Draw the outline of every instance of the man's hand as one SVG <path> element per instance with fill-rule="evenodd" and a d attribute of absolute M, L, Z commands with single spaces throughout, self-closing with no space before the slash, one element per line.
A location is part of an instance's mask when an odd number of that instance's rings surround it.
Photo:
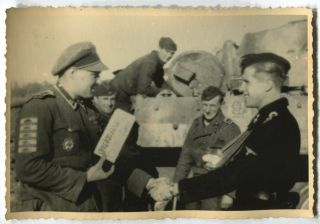
<path fill-rule="evenodd" d="M 165 201 L 156 201 L 156 203 L 154 205 L 154 210 L 157 211 L 164 211 L 167 205 L 171 200 L 171 199 L 179 194 L 178 185 L 177 183 L 172 183 L 171 182 L 170 187 L 171 198 Z M 173 203 L 173 210 L 177 209 L 176 208 L 176 205 L 174 201 Z"/>
<path fill-rule="evenodd" d="M 150 195 L 155 201 L 160 202 L 166 201 L 172 198 L 171 189 L 171 185 L 169 179 L 164 177 L 160 177 L 162 178 L 154 179 L 150 179 L 146 187 Z"/>
<path fill-rule="evenodd" d="M 90 167 L 87 171 L 87 182 L 91 182 L 100 180 L 108 178 L 109 176 L 113 174 L 114 170 L 114 165 L 112 165 L 109 171 L 105 172 L 102 167 L 104 162 L 104 159 L 100 158 L 100 159 L 94 166 Z"/>
<path fill-rule="evenodd" d="M 154 207 L 154 211 L 164 211 L 166 207 L 170 201 L 171 200 L 166 200 L 168 201 L 161 201 L 155 202 Z"/>
<path fill-rule="evenodd" d="M 228 195 L 223 195 L 222 198 L 221 203 L 221 207 L 222 209 L 226 209 L 230 208 L 233 204 L 233 198 Z"/>
<path fill-rule="evenodd" d="M 208 170 L 213 170 L 217 168 L 219 166 L 217 166 L 221 160 L 221 155 L 217 154 L 205 154 L 202 158 L 202 159 L 205 163 L 204 167 Z"/>

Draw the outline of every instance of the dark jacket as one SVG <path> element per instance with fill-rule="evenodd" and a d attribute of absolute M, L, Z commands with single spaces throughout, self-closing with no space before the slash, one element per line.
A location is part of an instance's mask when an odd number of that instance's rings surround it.
<path fill-rule="evenodd" d="M 281 98 L 267 105 L 260 109 L 257 115 L 248 126 L 248 130 L 252 131 L 245 146 L 233 160 L 224 166 L 216 170 L 200 176 L 190 179 L 184 179 L 179 182 L 180 200 L 184 202 L 194 201 L 223 194 L 235 190 L 237 191 L 237 199 L 255 192 L 264 191 L 280 193 L 287 192 L 294 186 L 294 175 L 300 148 L 300 131 L 296 120 L 292 115 L 287 108 L 288 102 L 286 98 Z"/>
<path fill-rule="evenodd" d="M 97 141 L 97 137 L 94 130 L 86 116 L 82 107 L 71 99 L 66 93 L 57 89 L 53 87 L 52 91 L 47 91 L 39 95 L 35 96 L 24 105 L 21 111 L 17 126 L 15 150 L 16 156 L 16 171 L 18 179 L 23 183 L 23 191 L 22 196 L 26 199 L 31 199 L 33 198 L 42 200 L 50 210 L 57 211 L 97 211 L 97 207 L 94 199 L 95 185 L 86 183 L 86 171 L 92 164 L 92 153 Z"/>
<path fill-rule="evenodd" d="M 137 59 L 122 70 L 116 74 L 116 76 L 111 80 L 111 84 L 120 92 L 120 100 L 124 97 L 128 98 L 135 95 L 139 94 L 151 96 L 154 96 L 159 93 L 161 85 L 163 84 L 164 80 L 163 78 L 164 74 L 163 66 L 164 64 L 160 59 L 156 51 L 152 51 L 152 52 L 144 56 Z M 152 81 L 155 83 L 156 87 L 151 85 Z"/>
<path fill-rule="evenodd" d="M 132 128 L 115 163 L 115 170 L 112 176 L 107 179 L 98 182 L 98 187 L 101 194 L 102 203 L 104 211 L 114 211 L 122 208 L 116 208 L 121 206 L 122 194 L 121 189 L 125 183 L 129 191 L 139 198 L 144 196 L 146 184 L 153 177 L 159 176 L 154 166 L 150 166 L 146 161 L 141 161 L 142 158 L 139 146 L 136 144 L 138 137 L 138 130 L 139 126 L 136 122 Z M 97 134 L 101 136 L 109 121 L 112 115 L 105 115 L 100 113 L 91 102 L 85 102 L 89 109 L 89 119 L 95 126 Z M 116 195 L 118 191 L 118 197 Z"/>
<path fill-rule="evenodd" d="M 228 119 L 223 115 L 222 111 L 218 111 L 217 115 L 215 117 L 208 126 L 204 126 L 203 116 L 197 117 L 193 122 L 189 130 L 187 135 L 179 158 L 174 177 L 174 181 L 176 182 L 187 177 L 192 168 L 194 175 L 198 175 L 203 174 L 208 172 L 208 170 L 204 168 L 204 162 L 202 159 L 203 155 L 210 153 L 214 153 L 217 148 L 221 148 L 225 145 L 231 140 L 240 134 L 240 128 L 229 119 Z"/>

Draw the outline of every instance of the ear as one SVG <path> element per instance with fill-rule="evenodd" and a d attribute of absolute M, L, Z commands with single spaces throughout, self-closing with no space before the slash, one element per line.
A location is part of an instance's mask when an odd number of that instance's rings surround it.
<path fill-rule="evenodd" d="M 268 92 L 272 90 L 274 86 L 274 85 L 273 81 L 271 77 L 266 77 L 265 80 L 264 84 L 265 88 L 264 86 L 266 92 Z"/>
<path fill-rule="evenodd" d="M 98 99 L 96 96 L 93 96 L 92 101 L 95 103 L 97 103 Z"/>

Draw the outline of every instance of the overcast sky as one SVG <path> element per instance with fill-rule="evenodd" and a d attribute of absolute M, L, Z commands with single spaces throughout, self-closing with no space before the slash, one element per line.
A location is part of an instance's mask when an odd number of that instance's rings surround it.
<path fill-rule="evenodd" d="M 9 13 L 7 20 L 8 54 L 7 73 L 11 80 L 23 83 L 47 80 L 53 83 L 55 79 L 50 72 L 57 58 L 64 48 L 77 41 L 91 41 L 96 45 L 98 53 L 103 62 L 110 68 L 109 72 L 103 72 L 102 77 L 109 76 L 111 71 L 123 68 L 136 58 L 145 55 L 158 46 L 158 41 L 161 36 L 171 36 L 178 45 L 177 54 L 190 50 L 204 50 L 212 53 L 221 48 L 225 40 L 232 40 L 239 44 L 246 32 L 255 32 L 280 26 L 292 21 L 304 19 L 305 17 L 294 15 L 277 15 L 271 16 L 241 15 L 215 16 L 209 13 L 200 13 L 189 16 L 184 13 L 173 12 L 151 16 L 149 13 L 136 15 L 125 12 L 115 12 L 111 13 L 106 9 L 93 10 L 83 9 L 66 10 L 58 9 L 15 9 Z"/>

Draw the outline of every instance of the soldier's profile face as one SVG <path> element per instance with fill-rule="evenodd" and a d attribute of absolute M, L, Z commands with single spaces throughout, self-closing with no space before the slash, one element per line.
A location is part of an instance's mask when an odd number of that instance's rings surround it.
<path fill-rule="evenodd" d="M 160 51 L 159 49 L 160 55 L 161 60 L 165 63 L 169 61 L 173 56 L 175 52 L 176 51 L 170 50 L 169 50 L 162 48 L 164 49 L 160 49 Z"/>
<path fill-rule="evenodd" d="M 76 95 L 84 98 L 88 98 L 92 97 L 92 89 L 96 83 L 98 76 L 99 78 L 99 73 L 95 72 L 88 71 L 81 69 L 77 69 L 74 71 L 73 80 L 76 91 Z"/>
<path fill-rule="evenodd" d="M 219 110 L 221 106 L 220 98 L 222 98 L 219 96 L 217 96 L 207 101 L 206 100 L 202 100 L 201 102 L 202 108 L 202 112 L 205 118 L 206 119 L 208 120 L 213 119 Z"/>
<path fill-rule="evenodd" d="M 96 107 L 99 111 L 100 112 L 106 114 L 111 114 L 114 110 L 116 102 L 116 94 L 112 94 L 114 95 L 106 96 L 96 96 L 93 98 L 93 102 Z"/>
<path fill-rule="evenodd" d="M 244 70 L 242 80 L 241 90 L 244 94 L 245 103 L 247 107 L 254 108 L 259 108 L 262 102 L 262 100 L 265 96 L 266 92 L 265 91 L 265 84 L 261 78 L 259 78 L 259 74 L 257 74 L 257 69 L 251 66 L 249 66 Z"/>

